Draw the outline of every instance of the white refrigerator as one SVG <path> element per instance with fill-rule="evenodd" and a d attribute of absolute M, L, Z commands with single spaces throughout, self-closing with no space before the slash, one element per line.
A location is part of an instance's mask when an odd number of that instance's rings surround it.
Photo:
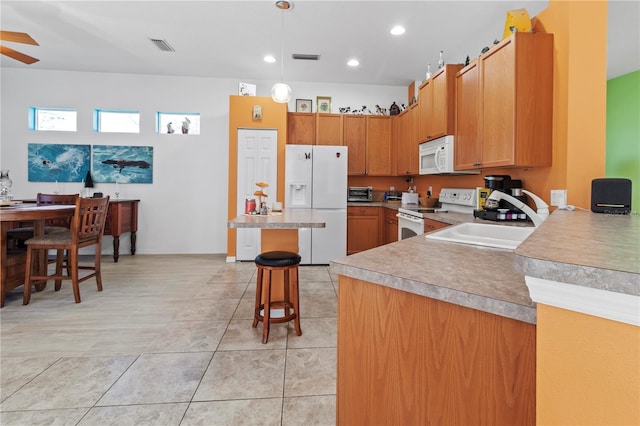
<path fill-rule="evenodd" d="M 326 228 L 304 228 L 299 230 L 299 253 L 301 257 L 301 263 L 314 265 L 327 264 L 333 259 L 346 256 L 346 230 L 347 182 L 347 146 L 287 145 L 285 161 L 285 209 L 314 209 L 314 213 L 321 216 L 326 223 Z"/>

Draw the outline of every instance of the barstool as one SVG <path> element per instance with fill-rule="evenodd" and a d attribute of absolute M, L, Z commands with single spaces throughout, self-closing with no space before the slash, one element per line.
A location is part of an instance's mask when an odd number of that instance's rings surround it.
<path fill-rule="evenodd" d="M 301 260 L 301 256 L 293 252 L 281 251 L 272 251 L 259 254 L 254 260 L 257 267 L 257 283 L 253 327 L 256 328 L 259 321 L 263 321 L 263 344 L 267 344 L 270 322 L 279 323 L 293 320 L 297 336 L 302 334 L 300 326 L 299 307 L 298 266 Z M 271 293 L 272 273 L 279 270 L 284 271 L 284 297 L 282 301 L 271 301 Z M 271 317 L 272 308 L 280 308 L 285 311 L 282 317 Z M 264 303 L 262 303 L 263 283 L 266 287 L 264 293 Z M 263 278 L 266 270 L 266 279 Z M 290 278 L 293 271 L 294 277 Z"/>

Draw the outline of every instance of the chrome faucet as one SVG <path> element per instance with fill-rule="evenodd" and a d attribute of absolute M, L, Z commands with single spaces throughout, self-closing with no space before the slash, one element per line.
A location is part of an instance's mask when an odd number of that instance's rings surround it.
<path fill-rule="evenodd" d="M 539 197 L 529 191 L 523 189 L 522 191 L 533 199 L 536 205 L 537 212 L 535 212 L 527 205 L 523 202 L 505 193 L 495 189 L 490 195 L 487 200 L 493 200 L 498 202 L 501 200 L 507 201 L 517 208 L 524 212 L 533 222 L 535 227 L 537 227 L 548 217 L 549 213 L 548 205 Z"/>

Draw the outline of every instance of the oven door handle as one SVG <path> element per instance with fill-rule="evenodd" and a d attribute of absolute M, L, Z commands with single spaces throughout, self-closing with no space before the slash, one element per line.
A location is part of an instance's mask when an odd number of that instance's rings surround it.
<path fill-rule="evenodd" d="M 409 217 L 409 216 L 398 213 L 396 216 L 397 218 L 410 221 L 410 222 L 422 224 L 424 220 L 425 219 L 417 218 Z"/>

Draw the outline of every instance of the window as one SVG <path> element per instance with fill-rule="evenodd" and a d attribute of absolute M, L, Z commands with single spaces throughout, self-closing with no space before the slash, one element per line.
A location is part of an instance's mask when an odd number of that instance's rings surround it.
<path fill-rule="evenodd" d="M 140 115 L 138 111 L 125 111 L 103 110 L 94 110 L 94 131 L 109 133 L 140 133 Z"/>
<path fill-rule="evenodd" d="M 77 129 L 77 111 L 72 109 L 54 108 L 43 108 L 31 107 L 29 110 L 29 130 L 46 131 L 70 131 L 75 132 Z"/>
<path fill-rule="evenodd" d="M 177 134 L 191 134 L 200 135 L 200 113 L 172 113 L 158 112 L 156 121 L 158 133 Z"/>

